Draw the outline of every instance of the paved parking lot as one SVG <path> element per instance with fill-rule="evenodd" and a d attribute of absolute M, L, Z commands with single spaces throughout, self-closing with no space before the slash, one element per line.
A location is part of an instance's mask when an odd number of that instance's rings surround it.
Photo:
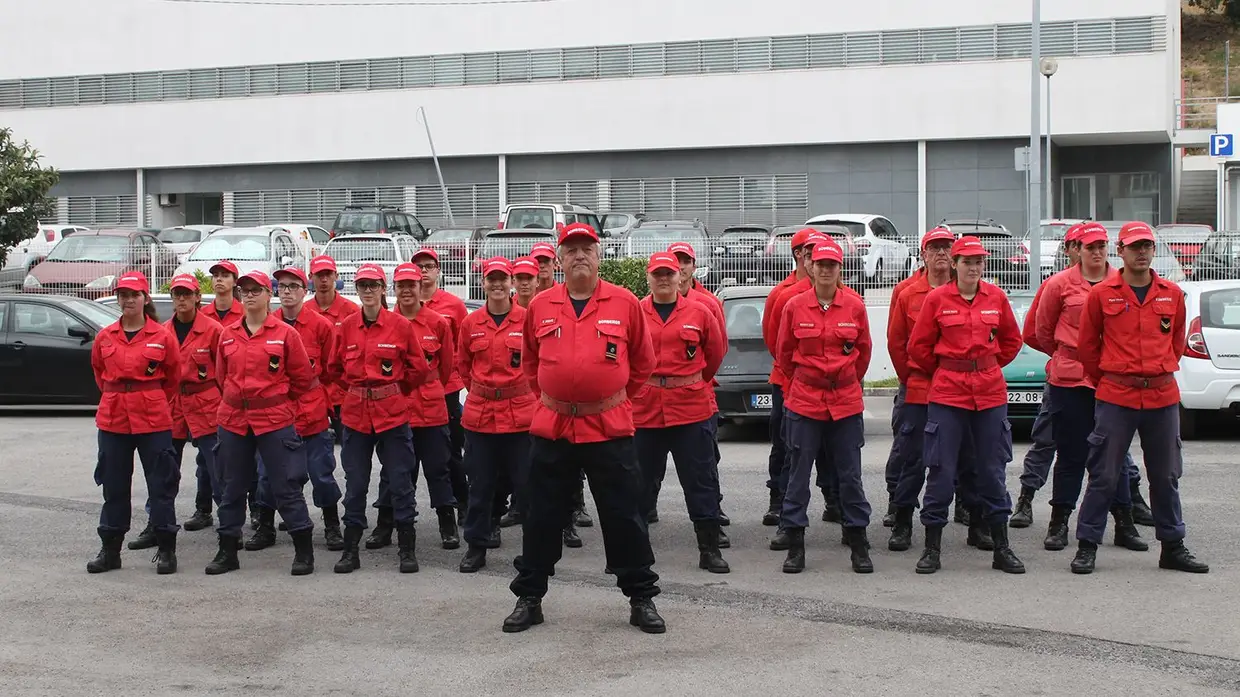
<path fill-rule="evenodd" d="M 945 535 L 944 570 L 930 578 L 913 574 L 917 552 L 889 553 L 877 517 L 870 530 L 877 573 L 853 575 L 836 527 L 814 522 L 807 534 L 808 569 L 797 577 L 779 573 L 783 554 L 765 549 L 772 529 L 761 527 L 767 446 L 746 430 L 724 443 L 722 473 L 733 548 L 724 552 L 734 572 L 715 576 L 698 570 L 691 528 L 673 475 L 662 490 L 661 522 L 651 528 L 664 593 L 657 601 L 670 627 L 664 636 L 646 636 L 627 625 L 627 604 L 605 574 L 599 528 L 584 529 L 585 548 L 566 552 L 545 604 L 547 623 L 520 635 L 503 635 L 498 628 L 514 601 L 507 588 L 521 533 L 510 528 L 483 573 L 465 577 L 454 570 L 461 554 L 420 544 L 421 573 L 398 575 L 394 549 L 363 553 L 363 569 L 348 576 L 335 575 L 316 530 L 316 574 L 300 580 L 287 575 L 293 547 L 284 533 L 275 549 L 243 554 L 241 571 L 214 578 L 201 573 L 216 548 L 212 531 L 180 534 L 178 575 L 157 578 L 145 552 L 123 551 L 124 569 L 92 577 L 83 568 L 99 547 L 94 533 L 101 497 L 91 478 L 95 434 L 89 414 L 0 412 L 0 633 L 0 692 L 7 694 L 300 694 L 565 694 L 617 695 L 814 694 L 1222 694 L 1240 691 L 1240 627 L 1234 603 L 1240 582 L 1236 513 L 1240 484 L 1235 457 L 1236 438 L 1187 443 L 1182 494 L 1192 550 L 1213 567 L 1202 577 L 1157 570 L 1157 550 L 1139 554 L 1105 546 L 1093 577 L 1074 577 L 1066 569 L 1072 553 L 1042 551 L 1047 511 L 1045 495 L 1037 502 L 1035 528 L 1012 532 L 1013 546 L 1030 570 L 1022 577 L 991 571 L 989 554 L 966 548 L 963 527 L 954 524 Z M 871 432 L 865 452 L 865 483 L 874 501 L 881 499 L 882 467 L 891 440 Z M 192 486 L 183 486 L 177 509 L 183 518 L 192 510 Z M 135 531 L 142 526 L 142 484 L 135 484 Z M 431 523 L 422 523 L 423 541 L 434 535 Z M 1015 491 L 1018 463 L 1010 469 L 1010 488 Z"/>

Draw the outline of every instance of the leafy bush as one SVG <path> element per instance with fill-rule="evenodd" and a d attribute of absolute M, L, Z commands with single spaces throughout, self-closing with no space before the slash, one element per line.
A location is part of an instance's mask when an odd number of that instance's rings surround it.
<path fill-rule="evenodd" d="M 212 282 L 212 277 L 200 270 L 195 270 L 194 275 L 197 280 L 200 292 L 204 294 L 210 294 L 214 293 Z M 170 293 L 171 287 L 171 279 L 159 287 L 159 292 L 165 294 Z"/>
<path fill-rule="evenodd" d="M 646 276 L 647 258 L 625 258 L 601 260 L 599 272 L 602 279 L 632 291 L 639 299 L 649 294 Z"/>

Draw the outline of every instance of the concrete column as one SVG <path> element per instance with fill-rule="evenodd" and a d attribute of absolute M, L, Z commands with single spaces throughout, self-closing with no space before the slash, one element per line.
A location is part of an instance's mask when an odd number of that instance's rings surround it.
<path fill-rule="evenodd" d="M 507 206 L 507 168 L 506 155 L 499 155 L 497 160 L 498 172 L 498 199 L 499 211 L 495 211 L 497 218 Z"/>
<path fill-rule="evenodd" d="M 928 229 L 927 154 L 927 144 L 925 140 L 919 140 L 917 146 L 917 172 L 918 182 L 917 186 L 918 206 L 918 225 L 917 238 L 919 239 Z"/>
<path fill-rule="evenodd" d="M 135 173 L 136 177 L 136 219 L 138 222 L 138 227 L 147 227 L 145 178 L 143 169 L 137 169 Z"/>

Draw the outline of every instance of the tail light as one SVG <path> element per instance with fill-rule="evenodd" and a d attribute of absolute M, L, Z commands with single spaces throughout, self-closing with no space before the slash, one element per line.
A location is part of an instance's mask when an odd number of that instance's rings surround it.
<path fill-rule="evenodd" d="M 1209 353 L 1202 330 L 1200 317 L 1196 317 L 1189 323 L 1186 346 L 1185 357 L 1201 359 L 1210 359 Z"/>
<path fill-rule="evenodd" d="M 43 229 L 45 241 L 50 243 L 54 241 L 55 235 L 55 231 L 51 229 Z"/>
<path fill-rule="evenodd" d="M 564 223 L 560 222 L 555 223 L 555 228 L 557 232 L 558 233 L 562 233 L 564 231 L 565 227 Z"/>
<path fill-rule="evenodd" d="M 1030 250 L 1026 243 L 1021 242 L 1020 251 L 1008 259 L 1009 263 L 1017 265 L 1022 265 L 1027 264 L 1029 260 Z"/>
<path fill-rule="evenodd" d="M 336 234 L 333 228 L 332 230 L 329 230 L 329 238 L 335 238 Z"/>
<path fill-rule="evenodd" d="M 503 230 L 505 224 L 503 219 L 502 218 L 498 220 L 496 228 L 498 230 Z"/>
<path fill-rule="evenodd" d="M 387 234 L 387 230 L 382 228 L 381 228 L 377 231 L 378 233 L 379 234 Z"/>

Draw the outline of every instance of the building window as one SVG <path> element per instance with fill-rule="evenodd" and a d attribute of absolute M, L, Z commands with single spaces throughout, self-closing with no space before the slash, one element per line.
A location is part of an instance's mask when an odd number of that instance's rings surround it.
<path fill-rule="evenodd" d="M 339 64 L 338 69 L 339 89 L 343 91 L 364 90 L 368 89 L 369 83 L 368 77 L 369 67 L 367 61 L 348 61 Z"/>
<path fill-rule="evenodd" d="M 737 42 L 733 40 L 702 41 L 700 45 L 702 71 L 708 73 L 728 73 L 737 71 Z"/>
<path fill-rule="evenodd" d="M 594 48 L 570 48 L 562 50 L 563 72 L 564 79 L 592 79 L 597 75 L 596 58 L 596 52 Z"/>
<path fill-rule="evenodd" d="M 37 79 L 23 80 L 21 93 L 22 101 L 22 105 L 26 108 L 38 108 L 51 106 L 51 94 L 50 81 L 45 78 L 39 78 Z"/>
<path fill-rule="evenodd" d="M 401 87 L 401 60 L 395 58 L 375 59 L 366 62 L 369 82 L 369 89 L 373 90 L 388 89 L 397 89 Z M 350 72 L 348 78 L 342 67 L 341 82 L 351 85 L 353 78 Z"/>
<path fill-rule="evenodd" d="M 402 87 L 407 88 L 422 88 L 433 87 L 435 83 L 435 75 L 431 57 L 402 58 Z"/>
<path fill-rule="evenodd" d="M 159 72 L 135 73 L 135 99 L 140 102 L 145 101 L 159 101 L 162 97 L 162 76 Z"/>
<path fill-rule="evenodd" d="M 548 80 L 552 81 L 561 80 L 561 63 L 560 51 L 553 49 L 544 49 L 530 51 L 531 80 L 538 81 Z"/>
<path fill-rule="evenodd" d="M 246 69 L 242 67 L 220 68 L 220 84 L 222 97 L 244 97 L 248 95 L 248 82 Z"/>
<path fill-rule="evenodd" d="M 77 104 L 76 81 L 73 77 L 63 77 L 61 78 L 52 78 L 51 83 L 52 106 L 73 106 Z"/>
<path fill-rule="evenodd" d="M 920 62 L 927 63 L 954 62 L 960 60 L 960 53 L 958 43 L 959 33 L 958 29 L 929 29 L 920 31 Z"/>
<path fill-rule="evenodd" d="M 86 76 L 78 78 L 77 82 L 78 98 L 78 104 L 99 104 L 104 103 L 104 76 Z"/>
<path fill-rule="evenodd" d="M 632 77 L 659 76 L 664 74 L 665 64 L 664 45 L 660 44 L 644 44 L 631 47 L 632 67 Z"/>
<path fill-rule="evenodd" d="M 762 39 L 742 39 L 737 41 L 737 71 L 771 71 L 771 39 Z"/>

